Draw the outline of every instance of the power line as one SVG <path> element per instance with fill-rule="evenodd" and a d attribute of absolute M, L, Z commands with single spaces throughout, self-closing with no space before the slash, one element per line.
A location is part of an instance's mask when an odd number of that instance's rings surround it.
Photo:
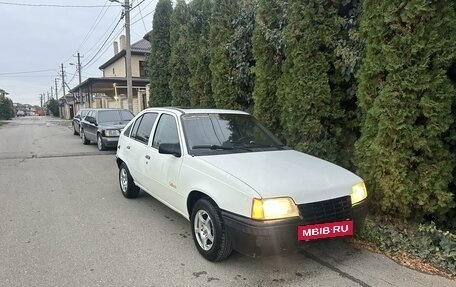
<path fill-rule="evenodd" d="M 114 20 L 109 26 L 105 32 L 100 37 L 100 39 L 103 39 L 109 32 L 116 23 L 117 18 L 114 18 Z M 87 55 L 99 45 L 101 41 L 96 43 L 88 50 L 83 52 L 86 56 Z M 121 12 L 120 17 L 123 17 L 123 15 Z"/>
<path fill-rule="evenodd" d="M 77 50 L 80 50 L 89 38 L 91 34 L 95 29 L 100 22 L 102 18 L 106 15 L 106 13 L 108 10 L 109 6 L 111 6 L 111 2 L 107 1 L 109 0 L 106 0 L 106 1 L 103 7 L 100 11 L 94 22 L 88 32 L 85 36 L 83 40 L 79 46 Z M 108 2 L 109 2 L 109 4 L 107 8 L 106 5 Z M 104 11 L 104 13 L 102 12 Z M 103 13 L 103 16 L 102 14 Z"/>
<path fill-rule="evenodd" d="M 92 63 L 88 64 L 87 64 L 84 66 L 82 66 L 86 69 L 90 67 L 97 62 L 100 58 L 104 56 L 106 51 L 110 48 L 110 46 L 106 46 L 99 54 L 97 58 L 92 61 Z M 110 38 L 115 39 L 119 37 L 123 31 L 123 29 L 120 29 L 117 34 L 113 37 Z"/>
<path fill-rule="evenodd" d="M 23 74 L 38 73 L 42 72 L 55 71 L 55 69 L 46 69 L 44 70 L 27 71 L 15 72 L 10 72 L 4 73 L 0 73 L 0 75 L 10 75 Z"/>
<path fill-rule="evenodd" d="M 48 4 L 38 4 L 20 3 L 16 3 L 0 1 L 0 4 L 7 5 L 19 6 L 38 7 L 45 7 L 64 8 L 98 8 L 103 7 L 105 6 L 95 5 L 68 5 Z"/>
<path fill-rule="evenodd" d="M 132 25 L 140 21 L 151 14 L 155 12 L 155 9 L 153 10 L 147 14 L 146 14 L 142 17 L 139 19 L 131 23 L 130 25 Z"/>
<path fill-rule="evenodd" d="M 91 63 L 104 47 L 116 29 L 118 25 L 121 21 L 123 18 L 123 13 L 122 15 L 116 24 L 114 28 L 104 42 L 101 46 L 100 48 L 95 54 L 84 66 L 85 69 L 90 63 Z"/>

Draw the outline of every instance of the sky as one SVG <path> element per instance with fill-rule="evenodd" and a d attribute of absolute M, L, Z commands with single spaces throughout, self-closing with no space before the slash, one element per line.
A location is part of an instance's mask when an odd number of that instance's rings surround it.
<path fill-rule="evenodd" d="M 62 97 L 61 64 L 63 64 L 65 75 L 65 81 L 71 89 L 79 84 L 77 69 L 77 52 L 81 55 L 81 69 L 82 81 L 90 77 L 101 77 L 103 72 L 97 68 L 114 55 L 113 42 L 119 40 L 120 35 L 125 34 L 125 18 L 119 21 L 123 9 L 119 3 L 102 0 L 0 0 L 0 88 L 6 91 L 14 103 L 40 105 L 40 94 L 51 94 L 51 85 L 55 90 L 55 79 L 58 79 L 58 96 Z M 158 0 L 130 0 L 131 9 L 131 43 L 138 41 L 148 32 L 152 29 L 152 21 L 155 7 Z M 67 93 L 69 88 L 65 87 Z"/>

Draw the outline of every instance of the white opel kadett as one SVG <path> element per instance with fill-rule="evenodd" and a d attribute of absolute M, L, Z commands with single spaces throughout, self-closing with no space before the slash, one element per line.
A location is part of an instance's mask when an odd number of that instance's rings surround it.
<path fill-rule="evenodd" d="M 250 256 L 258 256 L 297 249 L 308 240 L 350 236 L 362 226 L 367 212 L 367 192 L 363 180 L 355 174 L 329 162 L 288 148 L 253 117 L 245 112 L 229 110 L 164 108 L 149 108 L 138 114 L 123 130 L 119 139 L 116 156 L 119 169 L 120 190 L 126 198 L 135 198 L 141 189 L 148 193 L 189 220 L 196 248 L 203 257 L 211 261 L 219 261 L 228 257 L 233 249 Z"/>

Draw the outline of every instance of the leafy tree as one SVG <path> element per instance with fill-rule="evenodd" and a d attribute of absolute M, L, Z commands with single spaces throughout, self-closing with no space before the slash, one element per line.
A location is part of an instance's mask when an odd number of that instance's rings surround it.
<path fill-rule="evenodd" d="M 48 100 L 45 105 L 47 109 L 51 112 L 54 117 L 59 117 L 59 102 L 53 98 L 52 98 Z"/>
<path fill-rule="evenodd" d="M 451 112 L 451 106 L 454 101 L 456 91 L 448 76 L 448 72 L 456 57 L 456 40 L 455 36 L 456 18 L 453 1 L 449 0 L 436 1 L 426 0 L 417 0 L 405 1 L 400 0 L 382 1 L 368 0 L 364 2 L 361 29 L 365 42 L 365 54 L 359 74 L 359 104 L 363 114 L 361 127 L 362 135 L 356 145 L 356 157 L 360 172 L 370 188 L 374 206 L 385 213 L 405 218 L 410 217 L 420 218 L 426 214 L 439 216 L 445 214 L 454 203 L 452 195 L 448 190 L 448 185 L 453 178 L 451 173 L 455 163 L 455 157 L 442 139 L 455 119 Z"/>
<path fill-rule="evenodd" d="M 210 56 L 209 29 L 210 31 L 209 21 L 211 16 L 212 4 L 212 0 L 193 0 L 189 5 L 190 9 L 189 30 L 189 45 L 188 66 L 191 75 L 189 80 L 190 90 L 190 105 L 196 107 L 216 107 L 212 96 L 211 77 L 211 72 L 209 68 Z"/>
<path fill-rule="evenodd" d="M 282 74 L 281 69 L 285 56 L 283 38 L 283 31 L 287 23 L 287 15 L 288 1 L 278 0 L 260 0 L 257 8 L 255 24 L 255 28 L 253 34 L 253 52 L 256 63 L 253 69 L 255 76 L 255 87 L 253 92 L 254 106 L 254 115 L 264 123 L 276 134 L 280 134 L 282 130 L 280 122 L 281 104 L 278 100 L 277 95 L 277 83 Z"/>
<path fill-rule="evenodd" d="M 325 0 L 314 0 L 308 1 L 290 0 L 288 24 L 284 32 L 284 42 L 286 46 L 285 52 L 286 58 L 283 64 L 283 72 L 277 93 L 282 106 L 281 121 L 288 144 L 300 150 L 326 159 L 333 162 L 337 160 L 340 147 L 335 136 L 337 126 L 334 125 L 334 119 L 341 117 L 342 112 L 338 104 L 338 100 L 332 97 L 328 74 L 331 68 L 332 55 L 334 39 L 338 29 L 336 18 L 336 10 L 332 3 Z"/>
<path fill-rule="evenodd" d="M 151 53 L 149 57 L 150 96 L 149 102 L 149 106 L 169 106 L 172 101 L 169 86 L 170 75 L 169 66 L 170 56 L 171 52 L 170 47 L 170 21 L 173 8 L 170 0 L 159 0 L 156 6 L 153 21 L 151 36 Z"/>
<path fill-rule="evenodd" d="M 184 0 L 178 0 L 171 17 L 170 44 L 171 48 L 170 65 L 170 73 L 171 75 L 169 85 L 171 91 L 172 101 L 172 105 L 179 106 L 190 106 L 190 93 L 189 82 L 190 72 L 188 66 L 189 26 L 189 10 Z"/>
<path fill-rule="evenodd" d="M 254 25 L 254 21 L 255 1 L 249 0 L 240 1 L 236 0 L 216 0 L 213 8 L 210 31 L 210 41 L 211 45 L 210 52 L 211 58 L 210 67 L 212 74 L 212 86 L 214 98 L 217 107 L 222 108 L 240 109 L 247 110 L 251 109 L 253 104 L 251 94 L 253 90 L 253 76 L 250 69 L 254 64 L 251 41 Z"/>
<path fill-rule="evenodd" d="M 0 119 L 5 120 L 11 119 L 11 118 L 15 116 L 14 113 L 14 109 L 12 101 L 7 97 L 3 95 L 0 95 Z"/>

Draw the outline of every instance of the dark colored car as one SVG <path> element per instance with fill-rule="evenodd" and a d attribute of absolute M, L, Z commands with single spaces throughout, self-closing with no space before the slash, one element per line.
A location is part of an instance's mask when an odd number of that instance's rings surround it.
<path fill-rule="evenodd" d="M 91 109 L 80 109 L 73 118 L 72 124 L 73 130 L 73 134 L 75 135 L 79 135 L 80 133 L 80 123 L 81 121 L 87 114 Z"/>
<path fill-rule="evenodd" d="M 110 147 L 116 147 L 121 130 L 125 127 L 134 116 L 129 110 L 123 109 L 91 109 L 81 121 L 81 127 L 80 131 L 83 144 L 89 144 L 91 141 L 96 142 L 99 150 L 104 150 Z"/>

